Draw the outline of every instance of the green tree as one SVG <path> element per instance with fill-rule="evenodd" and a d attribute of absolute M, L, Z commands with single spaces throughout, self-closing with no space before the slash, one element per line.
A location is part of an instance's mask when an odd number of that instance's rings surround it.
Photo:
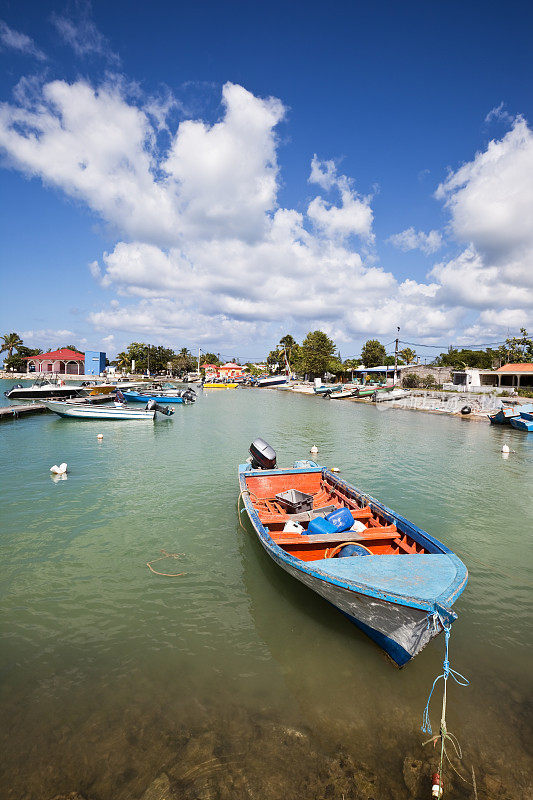
<path fill-rule="evenodd" d="M 180 374 L 194 371 L 197 365 L 197 361 L 192 354 L 187 348 L 182 348 L 179 352 L 175 354 L 171 360 L 172 364 L 172 369 Z"/>
<path fill-rule="evenodd" d="M 361 352 L 361 356 L 364 366 L 369 367 L 374 367 L 383 365 L 386 357 L 386 350 L 383 344 L 382 344 L 377 340 L 373 339 L 367 341 L 363 347 Z"/>
<path fill-rule="evenodd" d="M 26 357 L 41 354 L 42 350 L 38 348 L 30 348 L 20 345 L 17 350 L 17 352 L 6 358 L 4 362 L 4 368 L 16 371 L 17 372 L 27 372 L 27 364 Z"/>
<path fill-rule="evenodd" d="M 301 362 L 303 370 L 308 374 L 312 376 L 321 376 L 328 370 L 328 366 L 335 353 L 336 348 L 335 343 L 323 332 L 318 330 L 313 332 L 308 333 L 301 347 Z"/>
<path fill-rule="evenodd" d="M 495 363 L 499 360 L 497 351 L 490 349 L 484 350 L 473 350 L 465 348 L 461 349 L 450 347 L 447 353 L 441 353 L 435 360 L 435 364 L 439 366 L 444 366 L 459 370 L 467 368 L 488 369 L 492 369 Z"/>
<path fill-rule="evenodd" d="M 398 355 L 404 364 L 409 364 L 415 361 L 417 355 L 416 352 L 409 347 L 400 350 Z"/>
<path fill-rule="evenodd" d="M 509 337 L 503 346 L 499 348 L 498 353 L 503 364 L 510 363 L 528 363 L 533 361 L 533 339 L 528 335 L 526 328 L 520 328 L 520 337 Z"/>
<path fill-rule="evenodd" d="M 220 365 L 222 362 L 216 354 L 209 352 L 202 355 L 200 361 L 201 364 L 211 364 Z"/>
<path fill-rule="evenodd" d="M 123 352 L 118 353 L 115 359 L 110 363 L 115 366 L 121 370 L 129 370 L 131 367 L 131 360 L 129 356 L 126 352 L 122 351 Z"/>
<path fill-rule="evenodd" d="M 11 332 L 4 335 L 0 337 L 0 342 L 2 345 L 0 348 L 0 353 L 7 352 L 7 360 L 11 359 L 14 349 L 19 350 L 22 345 L 23 347 L 23 342 L 19 335 L 15 332 Z"/>

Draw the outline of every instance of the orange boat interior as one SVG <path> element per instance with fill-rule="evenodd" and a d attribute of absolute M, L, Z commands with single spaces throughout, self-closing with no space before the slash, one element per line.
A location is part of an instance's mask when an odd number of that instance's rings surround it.
<path fill-rule="evenodd" d="M 419 543 L 401 531 L 363 501 L 359 501 L 343 492 L 342 486 L 338 486 L 320 472 L 246 476 L 246 482 L 251 502 L 261 521 L 276 544 L 288 553 L 304 561 L 310 561 L 333 557 L 344 544 L 350 543 L 363 544 L 373 555 L 386 554 L 415 554 L 428 552 Z M 289 520 L 298 521 L 306 530 L 311 517 L 324 515 L 324 508 L 327 512 L 347 507 L 356 521 L 364 524 L 366 530 L 358 532 L 348 530 L 341 533 L 307 535 L 303 533 L 282 531 Z M 313 512 L 300 514 L 289 514 L 274 496 L 289 489 L 294 489 L 313 496 Z"/>

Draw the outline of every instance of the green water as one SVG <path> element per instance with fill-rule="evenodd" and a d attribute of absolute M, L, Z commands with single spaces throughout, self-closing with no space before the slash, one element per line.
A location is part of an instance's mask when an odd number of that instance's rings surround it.
<path fill-rule="evenodd" d="M 531 757 L 531 563 L 533 436 L 502 427 L 427 414 L 294 395 L 272 390 L 205 391 L 194 406 L 177 407 L 173 418 L 157 423 L 74 421 L 47 414 L 0 424 L 2 570 L 1 574 L 0 798 L 45 800 L 76 790 L 91 800 L 138 799 L 159 775 L 168 775 L 166 798 L 426 798 L 435 757 L 419 727 L 429 688 L 442 667 L 443 641 L 441 636 L 401 672 L 394 668 L 379 649 L 337 612 L 273 565 L 248 530 L 238 527 L 236 464 L 246 459 L 249 442 L 259 434 L 275 445 L 280 465 L 305 456 L 316 443 L 321 463 L 340 467 L 342 476 L 403 514 L 459 552 L 471 572 L 468 587 L 456 605 L 459 617 L 452 630 L 451 664 L 471 680 L 468 688 L 449 686 L 448 727 L 462 743 L 465 767 L 453 762 L 467 778 L 474 764 L 480 798 L 529 797 L 528 769 Z M 145 565 L 163 549 L 184 555 L 153 565 L 165 572 L 185 572 L 175 579 L 153 575 Z M 473 797 L 472 790 L 447 769 L 445 797 Z M 68 480 L 53 482 L 48 468 L 68 461 Z M 439 727 L 440 687 L 432 707 L 434 727 Z M 515 451 L 504 461 L 499 450 L 505 442 Z"/>

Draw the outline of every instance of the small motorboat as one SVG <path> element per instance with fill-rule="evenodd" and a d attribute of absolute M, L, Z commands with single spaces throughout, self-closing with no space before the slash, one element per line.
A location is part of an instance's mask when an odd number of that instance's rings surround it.
<path fill-rule="evenodd" d="M 88 390 L 83 386 L 70 383 L 65 383 L 54 378 L 38 378 L 31 386 L 24 386 L 18 383 L 3 393 L 10 400 L 37 399 L 42 400 L 52 398 L 69 398 L 86 395 Z"/>
<path fill-rule="evenodd" d="M 128 390 L 122 393 L 126 401 L 130 400 L 136 402 L 146 402 L 153 400 L 158 403 L 163 402 L 178 404 L 187 404 L 194 403 L 196 399 L 196 392 L 190 388 L 180 390 L 172 387 L 168 388 L 150 387 L 146 389 Z"/>
<path fill-rule="evenodd" d="M 118 420 L 145 420 L 152 421 L 159 416 L 164 417 L 170 416 L 174 413 L 173 409 L 165 408 L 152 401 L 148 402 L 145 409 L 135 408 L 130 408 L 125 405 L 117 405 L 109 406 L 103 405 L 97 406 L 81 403 L 72 403 L 60 401 L 46 401 L 45 404 L 49 410 L 61 416 L 79 419 Z"/>
<path fill-rule="evenodd" d="M 258 379 L 256 384 L 258 388 L 269 388 L 284 385 L 289 383 L 289 376 L 285 375 L 279 375 L 277 376 L 273 376 L 263 377 Z"/>
<path fill-rule="evenodd" d="M 250 448 L 251 459 L 239 466 L 240 494 L 250 521 L 261 544 L 273 561 L 292 576 L 334 605 L 383 649 L 398 666 L 403 666 L 422 650 L 430 641 L 458 617 L 451 607 L 465 588 L 469 576 L 465 565 L 449 548 L 401 516 L 312 461 L 296 461 L 291 468 L 276 469 L 276 453 L 263 439 L 255 439 Z"/>
<path fill-rule="evenodd" d="M 519 404 L 503 405 L 497 412 L 488 415 L 491 424 L 512 424 L 512 420 L 519 417 L 524 413 L 533 413 L 533 403 L 525 403 L 523 404 Z"/>
<path fill-rule="evenodd" d="M 239 384 L 235 382 L 213 381 L 203 382 L 203 389 L 234 389 L 238 388 Z"/>

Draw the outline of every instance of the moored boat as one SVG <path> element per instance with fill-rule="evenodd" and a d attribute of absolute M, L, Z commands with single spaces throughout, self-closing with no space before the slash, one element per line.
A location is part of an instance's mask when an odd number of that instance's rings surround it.
<path fill-rule="evenodd" d="M 488 415 L 491 424 L 512 424 L 512 419 L 520 417 L 521 414 L 526 413 L 533 413 L 533 403 L 523 403 L 525 404 L 503 405 L 497 412 Z"/>
<path fill-rule="evenodd" d="M 270 388 L 283 385 L 288 384 L 289 380 L 289 376 L 283 375 L 276 376 L 271 376 L 257 379 L 257 387 L 262 388 Z"/>
<path fill-rule="evenodd" d="M 17 384 L 4 392 L 4 395 L 10 400 L 36 399 L 41 400 L 53 398 L 70 398 L 80 396 L 87 394 L 86 388 L 80 385 L 64 383 L 55 379 L 41 378 L 34 381 L 33 385 L 27 386 L 22 386 L 22 384 Z"/>
<path fill-rule="evenodd" d="M 229 381 L 231 382 L 219 381 L 209 381 L 202 384 L 204 389 L 234 389 L 238 388 L 239 384 L 235 382 Z"/>
<path fill-rule="evenodd" d="M 196 398 L 196 393 L 191 389 L 182 390 L 172 389 L 156 389 L 138 390 L 128 390 L 123 392 L 123 396 L 126 401 L 143 402 L 147 402 L 153 400 L 158 403 L 163 402 L 178 404 L 189 404 L 195 402 Z"/>
<path fill-rule="evenodd" d="M 510 421 L 511 426 L 515 428 L 526 432 L 533 433 L 533 414 L 524 413 L 519 416 L 511 418 Z"/>
<path fill-rule="evenodd" d="M 116 420 L 142 420 L 153 421 L 157 415 L 164 416 L 169 416 L 174 413 L 172 409 L 164 409 L 159 406 L 155 407 L 142 409 L 136 408 L 129 408 L 126 406 L 96 406 L 80 403 L 70 403 L 62 401 L 46 401 L 45 404 L 49 410 L 54 412 L 60 416 L 81 419 Z"/>
<path fill-rule="evenodd" d="M 398 514 L 344 481 L 327 469 L 309 461 L 296 461 L 292 468 L 276 469 L 276 454 L 266 442 L 258 438 L 250 447 L 252 460 L 239 466 L 240 497 L 259 541 L 272 560 L 298 580 L 334 605 L 381 647 L 399 666 L 403 666 L 458 617 L 451 608 L 466 586 L 468 575 L 465 565 L 449 548 Z"/>

